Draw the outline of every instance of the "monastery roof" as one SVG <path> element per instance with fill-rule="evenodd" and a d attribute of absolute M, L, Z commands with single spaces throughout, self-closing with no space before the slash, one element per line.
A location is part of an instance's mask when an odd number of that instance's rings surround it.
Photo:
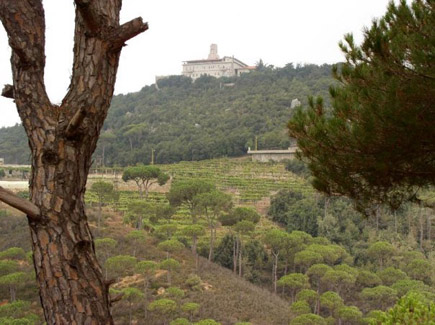
<path fill-rule="evenodd" d="M 185 63 L 206 63 L 217 62 L 221 62 L 224 60 L 222 59 L 212 60 L 206 59 L 202 59 L 200 60 L 196 60 L 182 61 Z"/>
<path fill-rule="evenodd" d="M 183 61 L 185 65 L 186 64 L 205 63 L 215 63 L 224 62 L 226 58 L 235 59 L 233 60 L 246 68 L 250 68 L 246 64 L 239 60 L 235 58 L 226 56 L 220 59 L 205 59 L 195 60 Z"/>
<path fill-rule="evenodd" d="M 247 153 L 255 155 L 256 154 L 283 154 L 296 153 L 298 147 L 296 146 L 292 147 L 287 148 L 289 149 L 279 150 L 251 150 L 249 147 Z"/>

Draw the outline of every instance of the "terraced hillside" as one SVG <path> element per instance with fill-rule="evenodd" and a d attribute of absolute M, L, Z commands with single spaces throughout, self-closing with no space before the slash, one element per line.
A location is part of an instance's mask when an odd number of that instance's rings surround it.
<path fill-rule="evenodd" d="M 247 157 L 242 158 L 226 158 L 170 164 L 155 165 L 171 176 L 171 181 L 190 179 L 202 179 L 213 182 L 221 190 L 232 193 L 234 202 L 239 205 L 252 205 L 261 206 L 263 200 L 267 201 L 271 194 L 275 193 L 281 189 L 295 189 L 306 194 L 314 192 L 311 186 L 303 179 L 285 170 L 284 163 L 271 162 L 267 163 L 253 162 Z M 118 171 L 117 178 L 110 171 L 104 175 L 98 174 L 91 174 L 89 184 L 102 177 L 113 180 L 121 191 L 120 195 L 119 206 L 120 210 L 125 210 L 129 201 L 139 197 L 133 182 L 126 184 L 122 181 Z M 149 199 L 152 201 L 165 201 L 165 194 L 169 189 L 169 185 L 162 187 L 152 187 Z M 96 195 L 89 191 L 86 194 L 87 202 L 92 203 L 96 202 Z"/>

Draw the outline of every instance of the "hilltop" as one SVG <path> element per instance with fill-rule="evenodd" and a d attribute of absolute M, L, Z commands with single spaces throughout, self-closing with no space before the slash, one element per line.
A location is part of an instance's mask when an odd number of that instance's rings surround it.
<path fill-rule="evenodd" d="M 295 66 L 289 64 L 282 68 L 264 67 L 258 71 L 254 71 L 236 78 L 218 78 L 203 76 L 193 82 L 189 77 L 175 76 L 160 80 L 155 84 L 143 87 L 139 92 L 114 96 L 94 158 L 103 158 L 107 166 L 122 165 L 133 165 L 138 162 L 149 163 L 151 159 L 151 150 L 155 149 L 155 159 L 157 163 L 168 163 L 224 157 L 235 157 L 244 155 L 249 147 L 253 148 L 255 135 L 258 139 L 258 147 L 272 149 L 287 148 L 290 144 L 286 129 L 286 125 L 292 113 L 291 103 L 296 98 L 305 106 L 308 96 L 322 95 L 328 101 L 328 87 L 335 82 L 331 76 L 331 65 L 315 65 Z M 13 127 L 0 129 L 0 157 L 4 157 L 7 163 L 27 163 L 29 158 L 26 138 L 20 124 Z"/>

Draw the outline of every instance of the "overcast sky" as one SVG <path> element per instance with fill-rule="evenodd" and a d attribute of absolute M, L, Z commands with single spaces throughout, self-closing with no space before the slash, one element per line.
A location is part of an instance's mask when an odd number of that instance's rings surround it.
<path fill-rule="evenodd" d="M 389 0 L 221 0 L 217 1 L 203 0 L 124 0 L 121 17 L 122 23 L 141 15 L 149 23 L 150 29 L 129 42 L 122 52 L 115 92 L 116 94 L 134 92 L 154 82 L 156 75 L 167 75 L 180 74 L 182 61 L 207 58 L 211 42 L 218 44 L 219 56 L 233 56 L 249 65 L 253 65 L 261 58 L 266 63 L 281 67 L 288 63 L 334 63 L 344 59 L 337 45 L 345 33 L 352 32 L 359 43 L 362 39 L 363 26 L 369 26 L 374 18 L 380 18 L 385 12 Z M 44 0 L 46 19 L 46 55 L 47 59 L 45 78 L 48 93 L 53 103 L 59 103 L 65 95 L 71 73 L 74 19 L 73 0 Z M 12 82 L 9 58 L 10 54 L 5 31 L 0 24 L 0 87 Z M 15 106 L 11 100 L 0 97 L 0 127 L 13 125 L 19 121 Z"/>

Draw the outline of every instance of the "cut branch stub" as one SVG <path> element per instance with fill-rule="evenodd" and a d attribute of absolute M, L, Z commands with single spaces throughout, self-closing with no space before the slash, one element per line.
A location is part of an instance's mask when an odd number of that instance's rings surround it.
<path fill-rule="evenodd" d="M 149 28 L 148 23 L 144 23 L 141 17 L 132 20 L 122 25 L 109 37 L 108 41 L 111 43 L 110 46 L 112 50 L 116 50 L 121 48 L 127 40 L 128 40 L 145 31 Z"/>
<path fill-rule="evenodd" d="M 77 135 L 79 128 L 83 120 L 86 115 L 86 110 L 82 108 L 79 108 L 71 119 L 66 129 L 65 134 L 67 138 L 72 138 L 76 135 Z"/>
<path fill-rule="evenodd" d="M 4 97 L 14 99 L 14 90 L 12 85 L 9 84 L 5 84 L 1 94 Z"/>
<path fill-rule="evenodd" d="M 28 217 L 34 221 L 40 221 L 40 209 L 36 205 L 29 201 L 25 199 L 19 197 L 12 192 L 7 190 L 0 186 L 0 201 L 1 201 L 25 213 Z"/>

